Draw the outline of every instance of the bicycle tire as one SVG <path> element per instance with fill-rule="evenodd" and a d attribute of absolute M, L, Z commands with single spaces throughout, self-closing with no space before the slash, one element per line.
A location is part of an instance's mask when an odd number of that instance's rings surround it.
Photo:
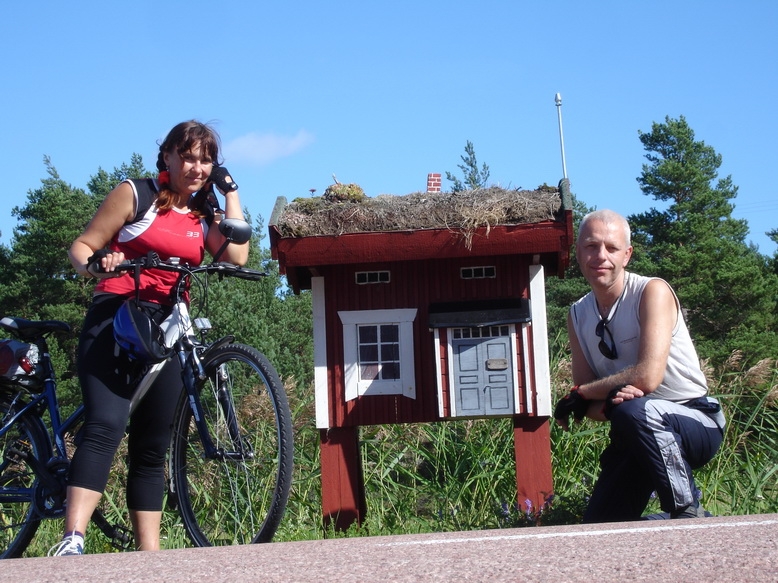
<path fill-rule="evenodd" d="M 273 538 L 285 511 L 291 485 L 293 462 L 293 434 L 287 397 L 277 373 L 266 357 L 250 346 L 231 344 L 214 349 L 203 361 L 206 377 L 198 386 L 203 416 L 215 445 L 226 451 L 237 451 L 215 391 L 227 381 L 241 441 L 246 439 L 252 456 L 239 456 L 235 459 L 207 459 L 185 393 L 176 416 L 170 454 L 170 490 L 177 503 L 184 527 L 195 546 L 214 546 L 269 542 Z"/>
<path fill-rule="evenodd" d="M 45 430 L 40 419 L 25 415 L 14 422 L 13 426 L 0 437 L 0 517 L 0 559 L 20 557 L 31 541 L 40 525 L 41 517 L 37 511 L 35 501 L 38 479 L 32 468 L 11 450 L 21 450 L 45 461 L 50 457 L 50 446 L 47 440 Z M 10 404 L 4 400 L 0 400 L 0 419 L 4 419 L 10 410 Z"/>

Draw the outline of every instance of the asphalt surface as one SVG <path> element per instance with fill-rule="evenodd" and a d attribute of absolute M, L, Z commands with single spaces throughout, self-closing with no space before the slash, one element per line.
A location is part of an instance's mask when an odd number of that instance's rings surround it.
<path fill-rule="evenodd" d="M 543 527 L 423 535 L 337 539 L 214 548 L 173 550 L 156 553 L 128 553 L 5 560 L 0 567 L 0 582 L 24 583 L 141 582 L 145 583 L 194 581 L 211 583 L 276 582 L 378 582 L 459 581 L 579 582 L 642 581 L 681 582 L 778 582 L 778 514 L 667 521 L 656 521 L 579 526 Z"/>

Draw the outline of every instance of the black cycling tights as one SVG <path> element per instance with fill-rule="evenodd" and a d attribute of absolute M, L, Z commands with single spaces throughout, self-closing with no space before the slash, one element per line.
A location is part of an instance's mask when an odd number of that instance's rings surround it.
<path fill-rule="evenodd" d="M 68 485 L 104 492 L 115 454 L 128 426 L 129 405 L 133 387 L 132 376 L 138 373 L 138 365 L 129 360 L 120 350 L 113 338 L 112 319 L 122 300 L 114 296 L 97 297 L 87 313 L 79 343 L 78 370 L 86 412 L 86 420 L 69 470 Z M 180 365 L 175 357 L 167 363 L 154 383 L 129 420 L 127 495 L 128 509 L 142 511 L 161 511 L 164 492 L 164 464 L 171 433 L 173 419 L 182 388 Z"/>

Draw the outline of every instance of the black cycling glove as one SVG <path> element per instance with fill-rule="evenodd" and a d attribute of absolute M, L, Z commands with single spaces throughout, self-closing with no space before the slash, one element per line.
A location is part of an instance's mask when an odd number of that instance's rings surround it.
<path fill-rule="evenodd" d="M 111 252 L 106 249 L 99 249 L 87 259 L 87 263 L 86 268 L 88 273 L 95 276 L 99 274 L 104 274 L 105 271 L 102 265 L 101 260 Z"/>
<path fill-rule="evenodd" d="M 606 418 L 610 419 L 612 411 L 617 405 L 613 403 L 613 399 L 620 390 L 627 385 L 619 385 L 611 390 L 608 394 L 605 399 L 605 403 L 603 409 L 603 413 Z"/>
<path fill-rule="evenodd" d="M 585 416 L 589 406 L 589 402 L 580 394 L 576 386 L 563 398 L 557 402 L 553 415 L 555 418 L 567 426 L 571 413 L 576 421 L 581 421 Z"/>
<path fill-rule="evenodd" d="M 238 189 L 238 185 L 233 180 L 228 170 L 222 166 L 214 166 L 210 175 L 210 179 L 223 195 L 228 192 L 233 191 Z"/>

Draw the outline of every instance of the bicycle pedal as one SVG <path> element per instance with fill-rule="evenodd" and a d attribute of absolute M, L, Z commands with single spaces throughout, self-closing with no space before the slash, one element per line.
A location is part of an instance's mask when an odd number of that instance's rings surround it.
<path fill-rule="evenodd" d="M 113 531 L 110 536 L 110 543 L 112 547 L 122 551 L 130 550 L 134 542 L 134 537 L 131 529 L 125 526 L 117 524 L 113 524 L 112 527 Z"/>
<path fill-rule="evenodd" d="M 5 450 L 4 455 L 4 460 L 14 463 L 18 463 L 27 460 L 29 456 L 29 452 L 14 447 L 10 447 Z"/>

